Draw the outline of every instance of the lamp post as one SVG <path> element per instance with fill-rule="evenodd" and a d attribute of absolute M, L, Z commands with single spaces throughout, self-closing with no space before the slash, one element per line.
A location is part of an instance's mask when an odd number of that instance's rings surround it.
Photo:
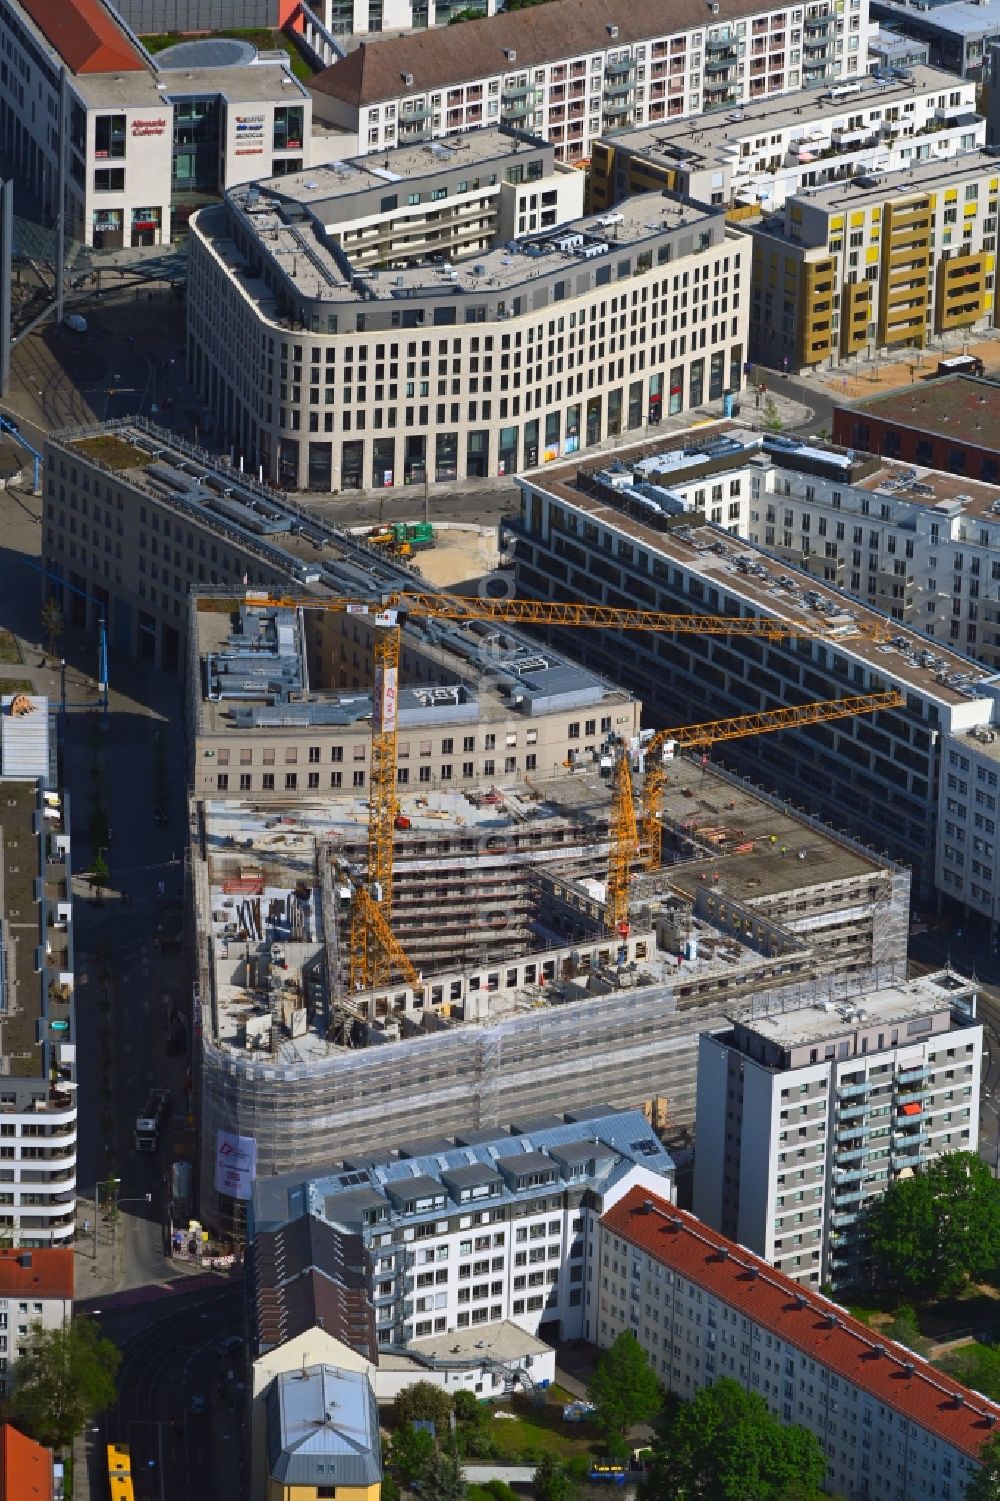
<path fill-rule="evenodd" d="M 107 1187 L 108 1191 L 109 1207 L 114 1188 L 120 1184 L 120 1178 L 107 1178 L 103 1183 L 99 1181 L 95 1186 L 94 1244 L 93 1258 L 96 1264 L 98 1248 L 98 1231 L 100 1212 L 100 1192 L 102 1187 Z"/>
<path fill-rule="evenodd" d="M 147 1193 L 141 1196 L 123 1199 L 116 1199 L 115 1204 L 116 1210 L 123 1205 L 145 1203 L 152 1203 L 152 1193 Z M 112 1282 L 114 1279 L 116 1266 L 117 1238 L 117 1217 L 113 1223 L 112 1234 Z M 123 1236 L 123 1249 L 122 1253 L 123 1271 L 123 1277 L 127 1275 L 127 1236 Z"/>

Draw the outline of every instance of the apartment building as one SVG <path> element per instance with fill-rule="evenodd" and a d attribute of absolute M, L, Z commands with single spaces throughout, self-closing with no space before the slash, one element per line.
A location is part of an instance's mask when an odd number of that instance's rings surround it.
<path fill-rule="evenodd" d="M 3 840 L 3 863 L 0 869 L 0 1193 L 0 1231 L 13 1247 L 25 1250 L 72 1245 L 75 1226 L 77 1104 L 74 953 L 68 798 L 55 783 L 55 745 L 50 737 L 48 705 L 44 698 L 19 693 L 0 697 L 0 828 Z"/>
<path fill-rule="evenodd" d="M 944 1152 L 977 1150 L 983 1028 L 976 1018 L 975 987 L 947 970 L 859 997 L 858 1003 L 769 1010 L 700 1037 L 693 1210 L 703 1222 L 756 1252 L 799 1283 L 836 1288 L 858 1285 L 863 1273 L 860 1220 L 866 1206 L 898 1178 L 906 1177 Z"/>
<path fill-rule="evenodd" d="M 755 0 L 721 0 L 718 11 L 698 0 L 682 0 L 666 14 L 657 0 L 633 0 L 627 5 L 608 6 L 599 0 L 553 0 L 549 4 L 464 24 L 461 28 L 364 44 L 311 82 L 316 118 L 357 136 L 359 152 L 373 152 L 404 141 L 426 140 L 499 122 L 517 125 L 552 142 L 561 160 L 580 163 L 589 157 L 593 141 L 609 130 L 651 124 L 686 115 L 733 108 L 758 98 L 865 74 L 867 63 L 867 7 L 850 0 L 840 9 L 827 2 L 768 7 Z"/>
<path fill-rule="evenodd" d="M 806 804 L 822 817 L 882 846 L 913 868 L 914 895 L 924 901 L 934 889 L 942 737 L 995 722 L 997 686 L 994 672 L 966 656 L 960 643 L 931 639 L 864 605 L 832 583 L 806 573 L 727 533 L 727 524 L 738 526 L 743 497 L 727 498 L 745 460 L 741 445 L 723 429 L 617 451 L 615 470 L 568 465 L 519 479 L 523 502 L 519 522 L 511 526 L 518 591 L 528 597 L 585 599 L 591 602 L 786 618 L 804 634 L 777 644 L 742 638 L 685 636 L 669 642 L 644 642 L 611 632 L 574 645 L 581 661 L 642 695 L 645 716 L 665 724 L 691 722 L 693 702 L 701 720 L 897 686 L 907 697 L 899 710 L 732 742 L 719 754 L 728 763 Z M 674 471 L 701 465 L 709 517 L 717 509 L 722 519 L 716 526 L 687 511 L 673 494 Z M 849 481 L 853 457 L 832 460 Z M 723 513 L 730 504 L 737 510 L 730 524 Z"/>
<path fill-rule="evenodd" d="M 666 1389 L 687 1400 L 725 1375 L 761 1396 L 777 1420 L 804 1425 L 820 1441 L 827 1459 L 826 1490 L 847 1496 L 902 1501 L 961 1501 L 970 1478 L 978 1471 L 980 1451 L 1000 1423 L 1000 1407 L 953 1381 L 908 1349 L 857 1322 L 843 1309 L 669 1203 L 636 1189 L 600 1220 L 599 1264 L 588 1290 L 588 1337 L 606 1348 L 622 1330 L 632 1330 Z"/>
<path fill-rule="evenodd" d="M 741 385 L 746 354 L 750 245 L 726 225 L 723 210 L 644 196 L 622 203 L 613 214 L 586 217 L 499 243 L 472 258 L 443 264 L 409 263 L 400 236 L 394 240 L 395 269 L 355 268 L 344 247 L 331 241 L 315 202 L 285 183 L 238 190 L 192 219 L 188 291 L 188 371 L 206 406 L 251 466 L 286 489 L 337 491 L 509 475 L 657 420 L 661 413 L 698 407 Z M 433 150 L 443 175 L 433 193 L 445 204 L 458 172 L 457 192 L 476 181 L 460 164 L 476 150 L 470 137 Z M 423 173 L 419 184 L 387 183 L 385 214 L 428 189 Z M 522 168 L 515 155 L 501 169 L 512 182 Z M 547 186 L 542 176 L 537 211 L 544 212 Z"/>
<path fill-rule="evenodd" d="M 247 1216 L 248 1243 L 291 1220 L 314 1215 L 348 1239 L 361 1237 L 368 1258 L 369 1292 L 378 1346 L 405 1346 L 432 1336 L 508 1320 L 529 1333 L 559 1341 L 583 1335 L 588 1258 L 599 1217 L 634 1186 L 672 1200 L 673 1163 L 641 1112 L 598 1106 L 577 1111 L 417 1142 L 368 1157 L 351 1157 L 322 1175 L 288 1174 L 255 1180 Z"/>
<path fill-rule="evenodd" d="M 251 44 L 230 43 L 235 66 L 218 66 L 219 48 L 210 54 L 196 46 L 177 58 L 165 51 L 154 60 L 111 8 L 96 0 L 62 0 L 58 15 L 46 0 L 0 0 L 0 142 L 15 173 L 27 180 L 53 222 L 58 213 L 60 154 L 66 153 L 66 228 L 72 237 L 96 248 L 167 244 L 186 221 L 188 193 L 218 193 L 232 184 L 309 165 L 312 101 L 308 90 L 281 64 L 259 62 Z"/>
<path fill-rule="evenodd" d="M 375 629 L 358 614 L 266 609 L 234 601 L 234 617 L 191 605 L 192 672 L 188 673 L 192 787 L 195 797 L 239 797 L 291 803 L 301 798 L 358 797 L 367 784 L 371 748 Z M 551 651 L 540 657 L 536 644 L 509 640 L 487 666 L 463 629 L 441 622 L 432 639 L 407 631 L 401 648 L 398 702 L 397 781 L 398 790 L 487 789 L 500 777 L 551 775 L 576 761 L 593 761 L 612 736 L 629 739 L 639 732 L 640 706 L 634 698 Z"/>
<path fill-rule="evenodd" d="M 793 370 L 842 362 L 853 354 L 899 345 L 921 350 L 933 335 L 994 327 L 994 283 L 997 239 L 998 167 L 995 156 L 984 150 L 970 150 L 951 162 L 919 161 L 906 172 L 877 173 L 788 198 L 782 213 L 753 226 L 753 280 L 750 347 L 765 362 Z"/>
<path fill-rule="evenodd" d="M 0 1248 L 0 1395 L 7 1397 L 12 1389 L 14 1368 L 36 1327 L 48 1330 L 64 1327 L 72 1316 L 74 1292 L 74 1253 L 71 1247 L 48 1247 L 32 1250 Z"/>
<path fill-rule="evenodd" d="M 784 560 L 846 590 L 894 619 L 910 623 L 928 639 L 925 650 L 929 662 L 936 642 L 945 642 L 992 666 L 1000 666 L 1000 563 L 1000 514 L 995 486 L 924 467 L 799 444 L 765 443 L 762 470 L 743 479 L 743 489 L 751 492 L 743 536 Z M 977 407 L 967 409 L 970 429 Z M 986 472 L 997 473 L 998 458 Z"/>
<path fill-rule="evenodd" d="M 936 882 L 939 888 L 963 906 L 965 912 L 987 920 L 992 943 L 995 948 L 1000 927 L 1000 866 L 997 837 L 998 782 L 1000 767 L 996 730 L 979 726 L 968 733 L 944 737 L 943 758 L 946 770 L 942 780 L 939 802 Z"/>
<path fill-rule="evenodd" d="M 976 115 L 976 86 L 933 68 L 920 66 L 872 75 L 824 90 L 806 89 L 743 106 L 737 118 L 694 115 L 672 122 L 668 132 L 657 126 L 613 133 L 593 143 L 589 183 L 590 210 L 605 211 L 621 199 L 641 192 L 672 192 L 743 213 L 779 211 L 787 198 L 811 188 L 876 171 L 902 171 L 917 162 L 948 159 L 986 144 L 986 121 Z"/>

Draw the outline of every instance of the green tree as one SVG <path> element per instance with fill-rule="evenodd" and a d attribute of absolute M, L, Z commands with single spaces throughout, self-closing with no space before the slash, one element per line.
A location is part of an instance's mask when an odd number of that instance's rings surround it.
<path fill-rule="evenodd" d="M 64 632 L 64 621 L 62 609 L 55 595 L 49 595 L 42 607 L 40 613 L 40 622 L 45 642 L 45 650 L 47 655 L 56 656 L 58 649 L 59 643 Z"/>
<path fill-rule="evenodd" d="M 1000 1401 L 1000 1347 L 977 1343 L 960 1349 L 942 1364 L 953 1377 L 963 1384 L 972 1388 L 995 1401 Z"/>
<path fill-rule="evenodd" d="M 578 1495 L 578 1487 L 575 1480 L 570 1477 L 562 1463 L 554 1455 L 546 1455 L 536 1471 L 533 1481 L 533 1490 L 536 1501 L 571 1501 Z"/>
<path fill-rule="evenodd" d="M 476 1423 L 485 1420 L 487 1416 L 486 1411 L 473 1392 L 466 1389 L 460 1389 L 455 1393 L 453 1406 L 456 1418 L 459 1422 Z"/>
<path fill-rule="evenodd" d="M 115 1377 L 122 1356 L 113 1344 L 100 1336 L 100 1326 L 86 1318 L 78 1317 L 52 1330 L 34 1326 L 15 1366 L 15 1389 L 10 1403 L 13 1420 L 41 1444 L 69 1448 L 76 1434 L 115 1398 Z"/>
<path fill-rule="evenodd" d="M 692 1497 L 708 1497 L 715 1501 L 819 1501 L 827 1464 L 819 1441 L 807 1430 L 797 1425 L 784 1425 L 773 1416 L 761 1395 L 751 1393 L 727 1377 L 701 1390 L 690 1403 L 674 1403 L 662 1420 L 649 1471 L 640 1492 L 643 1501 L 678 1501 Z"/>
<path fill-rule="evenodd" d="M 593 1371 L 587 1389 L 587 1394 L 595 1409 L 595 1423 L 608 1438 L 621 1438 L 636 1424 L 653 1420 L 662 1405 L 662 1392 L 656 1376 L 644 1352 L 630 1331 L 623 1331 L 608 1350 L 602 1354 Z"/>
<path fill-rule="evenodd" d="M 1000 1494 L 1000 1435 L 996 1435 L 985 1444 L 980 1451 L 981 1469 L 975 1472 L 966 1483 L 963 1495 L 965 1501 L 996 1501 Z"/>
<path fill-rule="evenodd" d="M 466 1501 L 466 1482 L 457 1452 L 453 1447 L 445 1451 L 436 1449 L 419 1476 L 422 1490 L 435 1501 Z"/>
<path fill-rule="evenodd" d="M 422 1476 L 436 1449 L 434 1438 L 428 1430 L 414 1428 L 408 1423 L 394 1432 L 391 1440 L 389 1458 L 391 1463 L 398 1471 L 403 1482 L 408 1485 Z"/>
<path fill-rule="evenodd" d="M 988 1167 L 972 1152 L 956 1152 L 942 1155 L 906 1179 L 897 1179 L 870 1205 L 865 1218 L 865 1231 L 872 1281 L 879 1290 L 925 1296 L 931 1293 L 959 1291 L 971 1276 L 993 1273 L 1000 1259 L 1000 1181 L 994 1180 Z"/>
<path fill-rule="evenodd" d="M 765 429 L 770 432 L 779 432 L 782 427 L 782 422 L 777 405 L 773 397 L 768 394 L 763 407 L 763 424 Z"/>
<path fill-rule="evenodd" d="M 414 1420 L 433 1422 L 439 1436 L 448 1432 L 452 1410 L 452 1400 L 443 1389 L 428 1381 L 419 1381 L 403 1389 L 395 1399 L 394 1416 L 396 1427 L 408 1426 Z"/>

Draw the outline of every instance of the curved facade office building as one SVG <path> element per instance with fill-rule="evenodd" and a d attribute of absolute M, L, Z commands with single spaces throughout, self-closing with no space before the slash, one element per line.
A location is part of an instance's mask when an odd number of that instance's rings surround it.
<path fill-rule="evenodd" d="M 547 462 L 711 401 L 740 384 L 746 348 L 750 263 L 749 242 L 726 224 L 723 210 L 648 194 L 625 201 L 603 215 L 581 217 L 582 175 L 555 162 L 552 146 L 503 127 L 380 155 L 316 169 L 235 190 L 192 220 L 189 281 L 188 372 L 212 417 L 247 466 L 285 488 L 325 492 L 500 476 Z"/>

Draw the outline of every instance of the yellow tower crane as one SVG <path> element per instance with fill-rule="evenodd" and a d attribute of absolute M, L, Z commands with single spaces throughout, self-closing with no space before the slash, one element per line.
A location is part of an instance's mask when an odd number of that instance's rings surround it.
<path fill-rule="evenodd" d="M 881 692 L 761 711 L 731 718 L 658 731 L 645 748 L 645 778 L 643 790 L 643 822 L 642 837 L 647 869 L 658 869 L 662 862 L 662 812 L 665 781 L 663 753 L 673 748 L 707 746 L 725 741 L 900 707 L 906 701 L 898 689 Z"/>
<path fill-rule="evenodd" d="M 566 602 L 484 598 L 409 590 L 388 592 L 375 598 L 270 595 L 265 592 L 246 591 L 246 604 L 273 608 L 306 609 L 367 615 L 375 625 L 375 664 L 372 761 L 369 782 L 369 814 L 366 881 L 369 901 L 355 901 L 352 906 L 350 953 L 350 983 L 352 992 L 387 984 L 403 950 L 384 941 L 392 919 L 394 822 L 398 809 L 396 789 L 396 737 L 400 631 L 407 618 L 461 621 L 484 621 L 555 628 L 575 627 L 685 634 L 745 636 L 775 640 L 791 637 L 822 637 L 832 633 L 829 624 L 807 611 L 791 613 L 788 618 L 697 615 Z M 888 627 L 879 621 L 872 626 L 853 625 L 854 633 L 878 642 L 889 640 Z"/>

